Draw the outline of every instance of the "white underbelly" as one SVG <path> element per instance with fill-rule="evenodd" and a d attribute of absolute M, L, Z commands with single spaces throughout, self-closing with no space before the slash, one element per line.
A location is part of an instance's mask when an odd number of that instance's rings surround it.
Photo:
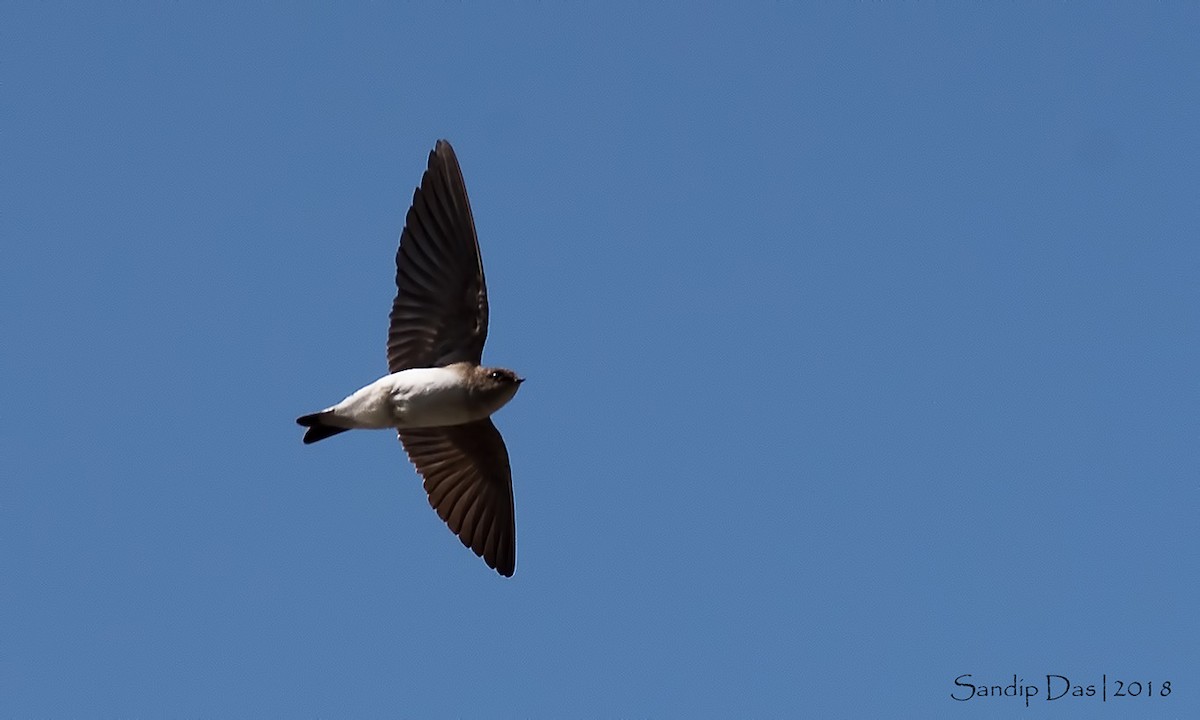
<path fill-rule="evenodd" d="M 466 393 L 462 388 L 436 388 L 414 393 L 397 393 L 393 400 L 397 421 L 396 428 L 419 428 L 462 424 L 477 419 L 469 410 Z"/>
<path fill-rule="evenodd" d="M 333 408 L 338 417 L 358 428 L 412 428 L 454 425 L 472 421 L 481 418 L 478 412 L 473 412 L 464 383 L 456 372 L 442 368 L 421 368 L 406 370 L 386 376 L 360 389 Z"/>

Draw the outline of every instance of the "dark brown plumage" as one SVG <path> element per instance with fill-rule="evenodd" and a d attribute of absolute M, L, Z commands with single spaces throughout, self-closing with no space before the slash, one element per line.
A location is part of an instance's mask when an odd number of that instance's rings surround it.
<path fill-rule="evenodd" d="M 396 256 L 397 294 L 391 311 L 387 351 L 389 371 L 393 373 L 410 368 L 441 367 L 461 362 L 479 365 L 489 323 L 486 285 L 473 219 L 460 166 L 450 143 L 440 139 L 429 156 L 428 166 L 414 194 Z M 509 458 L 502 437 L 489 418 L 466 424 L 442 427 L 398 430 L 399 438 L 423 480 L 431 505 L 462 542 L 502 575 L 511 576 L 515 568 L 515 520 Z M 517 385 L 521 380 L 505 370 Z"/>
<path fill-rule="evenodd" d="M 430 504 L 464 544 L 502 575 L 512 576 L 515 569 L 515 520 L 509 459 L 502 437 L 490 418 L 463 425 L 399 431 L 400 438 L 410 458 L 423 477 Z"/>
<path fill-rule="evenodd" d="M 488 325 L 488 306 L 485 280 L 477 238 L 462 173 L 453 149 L 447 141 L 439 140 L 429 157 L 428 166 L 413 197 L 396 255 L 396 282 L 398 291 L 391 310 L 388 343 L 388 366 L 390 373 L 416 367 L 439 367 L 462 361 L 480 364 Z"/>

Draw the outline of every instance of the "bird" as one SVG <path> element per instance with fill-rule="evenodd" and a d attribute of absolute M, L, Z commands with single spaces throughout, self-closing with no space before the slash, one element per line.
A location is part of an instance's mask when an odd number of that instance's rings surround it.
<path fill-rule="evenodd" d="M 409 208 L 395 258 L 397 292 L 388 318 L 387 361 L 389 373 L 323 410 L 298 417 L 296 423 L 306 428 L 302 443 L 311 444 L 352 429 L 396 429 L 401 444 L 422 480 L 430 505 L 462 543 L 502 576 L 511 577 L 515 572 L 516 550 L 515 515 L 510 461 L 506 445 L 490 416 L 512 399 L 525 379 L 508 368 L 481 366 L 489 319 L 487 292 L 478 240 L 461 168 L 450 142 L 438 139 Z"/>

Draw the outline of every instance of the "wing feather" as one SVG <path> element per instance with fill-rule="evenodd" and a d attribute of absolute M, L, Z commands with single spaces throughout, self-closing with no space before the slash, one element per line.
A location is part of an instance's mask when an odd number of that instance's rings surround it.
<path fill-rule="evenodd" d="M 430 504 L 461 542 L 502 575 L 511 576 L 515 569 L 515 519 L 509 458 L 502 437 L 489 418 L 467 424 L 443 427 L 399 430 L 399 437 L 418 472 L 423 477 Z"/>
<path fill-rule="evenodd" d="M 451 145 L 440 139 L 429 157 L 427 169 L 414 193 L 396 255 L 396 275 L 397 293 L 391 310 L 387 348 L 389 372 L 417 367 L 439 367 L 462 361 L 480 362 L 487 331 L 488 313 L 486 286 L 473 218 L 460 166 Z"/>

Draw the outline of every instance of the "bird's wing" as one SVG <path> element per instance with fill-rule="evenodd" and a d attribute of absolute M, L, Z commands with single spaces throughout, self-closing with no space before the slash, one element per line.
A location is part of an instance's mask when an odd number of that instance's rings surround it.
<path fill-rule="evenodd" d="M 477 238 L 461 169 L 451 145 L 440 139 L 429 156 L 428 166 L 414 194 L 396 256 L 397 293 L 391 312 L 387 349 L 389 372 L 417 367 L 439 367 L 462 361 L 480 364 L 488 323 L 488 309 L 486 287 Z"/>
<path fill-rule="evenodd" d="M 502 575 L 512 577 L 515 567 L 515 519 L 509 458 L 502 436 L 489 418 L 465 424 L 442 427 L 398 430 L 400 439 L 423 481 L 431 506 L 466 546 Z"/>

